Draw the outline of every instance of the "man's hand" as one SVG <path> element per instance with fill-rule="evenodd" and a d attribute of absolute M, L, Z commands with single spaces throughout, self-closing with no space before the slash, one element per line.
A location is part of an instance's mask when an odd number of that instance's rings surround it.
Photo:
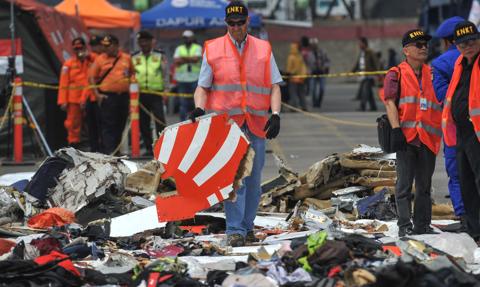
<path fill-rule="evenodd" d="M 67 104 L 65 103 L 66 104 L 61 104 L 60 107 L 61 110 L 66 111 L 67 109 Z"/>
<path fill-rule="evenodd" d="M 391 143 L 392 149 L 394 152 L 401 151 L 405 151 L 407 146 L 407 142 L 405 137 L 400 127 L 397 128 L 393 128 L 392 131 Z"/>
<path fill-rule="evenodd" d="M 272 139 L 276 138 L 279 133 L 280 129 L 280 118 L 278 114 L 273 114 L 269 119 L 266 124 L 264 130 L 266 133 L 266 138 L 268 139 Z"/>
<path fill-rule="evenodd" d="M 189 117 L 192 122 L 193 122 L 197 121 L 195 119 L 198 117 L 205 115 L 205 111 L 201 108 L 198 107 L 196 108 L 190 113 Z"/>
<path fill-rule="evenodd" d="M 97 92 L 96 97 L 97 103 L 100 107 L 103 101 L 104 100 L 108 98 L 108 96 L 104 94 L 98 93 Z"/>

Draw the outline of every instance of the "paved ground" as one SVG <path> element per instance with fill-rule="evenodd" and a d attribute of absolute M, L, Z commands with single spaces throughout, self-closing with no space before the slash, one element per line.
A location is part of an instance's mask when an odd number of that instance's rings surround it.
<path fill-rule="evenodd" d="M 281 114 L 282 126 L 278 142 L 290 166 L 298 172 L 303 172 L 314 163 L 333 153 L 339 153 L 351 150 L 355 145 L 362 144 L 377 145 L 376 129 L 372 127 L 362 127 L 337 124 L 312 118 L 299 113 L 289 113 L 285 112 Z M 383 106 L 379 104 L 380 112 L 360 112 L 356 111 L 360 102 L 352 100 L 356 92 L 357 84 L 327 83 L 327 90 L 322 109 L 313 109 L 312 112 L 333 118 L 361 123 L 375 123 L 375 119 L 384 112 Z M 445 195 L 449 193 L 447 187 L 448 179 L 444 168 L 443 153 L 437 159 L 437 165 L 433 180 L 434 194 L 435 201 L 445 202 Z M 277 175 L 277 169 L 272 155 L 268 153 L 263 176 L 263 180 Z M 12 167 L 0 166 L 0 174 L 22 171 L 34 171 L 36 166 L 18 167 Z M 173 123 L 177 117 L 170 117 L 168 123 Z M 311 103 L 311 98 L 306 99 Z"/>

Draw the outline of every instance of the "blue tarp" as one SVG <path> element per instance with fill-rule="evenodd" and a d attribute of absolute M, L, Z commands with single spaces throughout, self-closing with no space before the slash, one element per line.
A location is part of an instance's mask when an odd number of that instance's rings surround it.
<path fill-rule="evenodd" d="M 146 11 L 141 14 L 141 22 L 142 28 L 151 29 L 159 28 L 186 29 L 220 28 L 225 26 L 224 20 L 225 14 L 225 8 L 229 1 L 227 0 L 164 0 L 163 2 Z M 259 15 L 250 12 L 250 27 L 259 27 L 261 24 L 261 19 Z"/>

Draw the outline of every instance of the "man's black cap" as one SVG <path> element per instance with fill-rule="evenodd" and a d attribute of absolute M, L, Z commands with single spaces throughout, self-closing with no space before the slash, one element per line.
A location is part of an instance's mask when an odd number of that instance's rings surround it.
<path fill-rule="evenodd" d="M 404 47 L 408 44 L 417 42 L 422 41 L 427 41 L 427 42 L 432 39 L 432 36 L 426 34 L 423 30 L 419 29 L 414 29 L 407 31 L 404 35 L 402 39 L 402 46 Z"/>
<path fill-rule="evenodd" d="M 101 41 L 103 37 L 97 35 L 93 35 L 90 37 L 89 44 L 91 46 L 96 46 L 101 44 Z"/>
<path fill-rule="evenodd" d="M 246 5 L 241 1 L 232 1 L 226 6 L 225 11 L 225 16 L 226 20 L 235 19 L 246 19 L 248 16 L 248 9 Z"/>
<path fill-rule="evenodd" d="M 153 39 L 153 35 L 149 32 L 144 30 L 142 31 L 137 32 L 136 37 L 139 41 L 141 39 L 145 39 L 149 40 Z"/>
<path fill-rule="evenodd" d="M 454 39 L 455 44 L 457 44 L 471 40 L 475 40 L 480 38 L 480 35 L 475 24 L 469 21 L 466 21 L 459 23 L 455 26 Z"/>
<path fill-rule="evenodd" d="M 109 46 L 113 44 L 118 44 L 119 42 L 118 38 L 116 36 L 112 35 L 107 35 L 102 38 L 101 43 L 104 46 Z"/>
<path fill-rule="evenodd" d="M 84 48 L 86 44 L 84 39 L 82 37 L 78 37 L 72 40 L 72 46 L 74 49 L 77 48 Z"/>

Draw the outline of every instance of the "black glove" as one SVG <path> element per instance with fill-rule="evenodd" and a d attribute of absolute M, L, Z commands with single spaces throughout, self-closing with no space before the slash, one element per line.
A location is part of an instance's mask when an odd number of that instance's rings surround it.
<path fill-rule="evenodd" d="M 392 130 L 391 144 L 392 150 L 393 152 L 402 151 L 406 150 L 407 144 L 406 139 L 401 129 L 402 128 L 395 128 L 393 129 Z"/>
<path fill-rule="evenodd" d="M 190 113 L 189 117 L 192 122 L 195 122 L 195 118 L 198 117 L 205 115 L 205 111 L 201 108 L 198 107 L 196 108 Z"/>
<path fill-rule="evenodd" d="M 279 134 L 280 128 L 280 118 L 278 114 L 273 114 L 269 119 L 266 124 L 264 130 L 266 133 L 266 138 L 269 139 L 274 139 Z"/>

